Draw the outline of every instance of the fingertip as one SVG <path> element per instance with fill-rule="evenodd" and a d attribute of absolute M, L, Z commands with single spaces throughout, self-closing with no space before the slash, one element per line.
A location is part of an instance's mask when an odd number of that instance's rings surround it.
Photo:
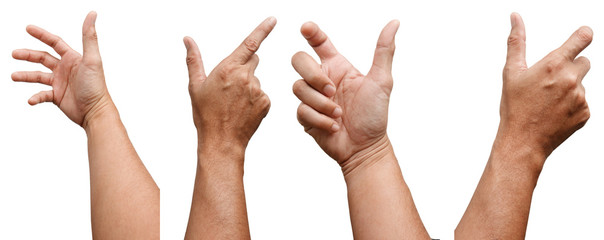
<path fill-rule="evenodd" d="M 183 36 L 183 42 L 185 46 L 185 47 L 188 51 L 190 48 L 190 44 L 189 42 L 191 38 L 189 36 L 185 36 L 184 38 Z"/>
<path fill-rule="evenodd" d="M 13 72 L 11 75 L 11 79 L 14 81 L 16 81 L 17 76 L 17 72 Z"/>
<path fill-rule="evenodd" d="M 300 30 L 302 35 L 306 38 L 308 39 L 312 37 L 315 33 L 318 26 L 317 24 L 311 21 L 308 21 L 302 25 Z"/>
<path fill-rule="evenodd" d="M 340 108 L 339 106 L 335 108 L 332 114 L 333 116 L 337 118 L 338 117 L 342 116 L 343 112 L 341 108 L 341 106 Z"/>
<path fill-rule="evenodd" d="M 323 93 L 328 97 L 334 96 L 336 92 L 336 88 L 330 83 L 328 83 L 328 85 L 327 83 L 323 89 Z"/>
<path fill-rule="evenodd" d="M 593 30 L 588 26 L 583 26 L 578 29 L 577 34 L 580 39 L 587 42 L 591 42 L 593 38 Z"/>
<path fill-rule="evenodd" d="M 28 99 L 28 104 L 31 106 L 33 106 L 37 104 L 37 101 L 34 100 L 34 97 L 30 97 L 32 98 Z"/>
<path fill-rule="evenodd" d="M 269 25 L 273 27 L 276 25 L 277 21 L 276 17 L 272 16 L 271 16 L 266 19 L 266 20 Z"/>
<path fill-rule="evenodd" d="M 98 16 L 97 12 L 93 10 L 94 11 L 90 11 L 88 14 L 88 15 L 93 21 L 96 20 L 97 14 Z"/>
<path fill-rule="evenodd" d="M 393 25 L 397 31 L 400 26 L 400 21 L 397 19 L 393 19 L 395 20 L 391 20 L 389 24 L 393 24 Z"/>
<path fill-rule="evenodd" d="M 13 50 L 11 54 L 11 56 L 15 59 L 17 59 L 18 55 L 18 53 L 20 49 L 15 49 L 17 50 Z"/>
<path fill-rule="evenodd" d="M 36 30 L 41 29 L 37 26 L 35 25 L 31 25 L 31 24 L 26 26 L 26 32 L 30 35 L 35 37 L 34 35 Z"/>
<path fill-rule="evenodd" d="M 340 128 L 338 123 L 334 122 L 332 125 L 330 130 L 334 133 L 338 131 Z"/>
<path fill-rule="evenodd" d="M 297 52 L 292 56 L 291 61 L 292 66 L 296 64 L 294 63 L 300 59 L 305 53 L 306 55 L 306 53 L 302 51 L 299 51 Z"/>

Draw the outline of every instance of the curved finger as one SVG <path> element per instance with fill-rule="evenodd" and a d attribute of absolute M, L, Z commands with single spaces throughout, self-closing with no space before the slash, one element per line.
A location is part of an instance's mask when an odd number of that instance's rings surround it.
<path fill-rule="evenodd" d="M 314 89 L 303 80 L 299 80 L 294 83 L 293 87 L 293 91 L 296 96 L 305 104 L 309 106 L 319 112 L 326 115 L 336 118 L 342 116 L 342 109 L 333 101 Z"/>
<path fill-rule="evenodd" d="M 316 89 L 322 93 L 329 97 L 333 96 L 336 92 L 336 88 L 334 84 L 330 78 L 324 73 L 320 66 L 311 56 L 304 52 L 297 52 L 292 58 L 292 65 L 302 78 L 309 83 L 309 85 Z"/>
<path fill-rule="evenodd" d="M 28 101 L 29 104 L 33 106 L 34 105 L 45 102 L 52 102 L 53 100 L 53 91 L 51 90 L 47 90 L 49 91 L 42 91 L 32 96 Z"/>
<path fill-rule="evenodd" d="M 190 83 L 194 81 L 201 81 L 205 80 L 206 76 L 200 51 L 196 43 L 192 38 L 187 36 L 188 37 L 184 37 L 183 41 L 185 45 L 187 51 L 186 62 L 188 69 Z"/>
<path fill-rule="evenodd" d="M 38 71 L 22 71 L 18 72 L 15 72 L 11 74 L 12 81 L 13 80 L 19 82 L 24 82 L 39 83 L 47 85 L 52 85 L 52 74 Z"/>
<path fill-rule="evenodd" d="M 585 57 L 581 56 L 574 60 L 574 64 L 578 69 L 578 77 L 581 82 L 583 79 L 590 69 L 590 61 Z"/>
<path fill-rule="evenodd" d="M 330 132 L 337 132 L 340 128 L 338 123 L 333 119 L 320 113 L 313 109 L 309 106 L 303 103 L 301 103 L 298 108 L 297 113 L 298 120 L 300 124 L 306 128 L 315 128 L 324 130 Z"/>
<path fill-rule="evenodd" d="M 245 64 L 254 54 L 259 48 L 261 44 L 274 28 L 276 24 L 276 17 L 270 17 L 266 19 L 251 32 L 250 34 L 231 55 L 232 56 L 239 60 L 240 63 Z"/>
<path fill-rule="evenodd" d="M 571 60 L 573 60 L 591 43 L 593 36 L 593 32 L 591 28 L 586 26 L 582 26 L 572 34 L 568 40 L 559 48 L 559 51 L 566 57 Z"/>
<path fill-rule="evenodd" d="M 19 60 L 23 60 L 35 63 L 40 63 L 46 67 L 51 70 L 54 69 L 59 60 L 47 52 L 43 51 L 39 51 L 27 49 L 17 49 L 12 52 L 12 57 L 15 59 Z"/>
<path fill-rule="evenodd" d="M 507 54 L 506 65 L 514 69 L 524 69 L 527 67 L 526 62 L 526 39 L 525 26 L 521 17 L 518 13 L 512 13 L 510 17 L 511 25 L 512 28 L 507 42 L 508 47 L 507 50 Z"/>
<path fill-rule="evenodd" d="M 61 38 L 39 27 L 32 25 L 26 26 L 26 31 L 32 36 L 38 39 L 54 49 L 61 57 L 69 51 L 73 51 Z"/>
<path fill-rule="evenodd" d="M 326 34 L 320 29 L 316 23 L 312 22 L 308 22 L 303 24 L 301 28 L 301 33 L 305 38 L 309 44 L 319 56 L 321 60 L 325 59 L 330 58 L 337 55 L 338 53 L 336 49 Z"/>

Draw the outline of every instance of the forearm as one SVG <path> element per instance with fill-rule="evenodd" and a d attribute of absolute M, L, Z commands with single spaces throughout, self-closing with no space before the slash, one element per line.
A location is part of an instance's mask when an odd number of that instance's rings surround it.
<path fill-rule="evenodd" d="M 352 169 L 344 169 L 347 186 L 351 221 L 355 239 L 430 239 L 417 211 L 409 189 L 404 180 L 399 166 L 388 138 L 384 137 L 378 144 L 376 149 L 355 155 L 355 161 L 360 163 Z"/>
<path fill-rule="evenodd" d="M 94 118 L 87 122 L 85 128 L 88 138 L 88 146 L 91 188 L 91 207 L 93 238 L 98 239 L 159 239 L 160 196 L 159 189 L 141 161 L 130 141 L 114 104 L 110 102 L 103 109 L 96 112 Z"/>
<path fill-rule="evenodd" d="M 482 177 L 470 203 L 455 232 L 455 237 L 459 239 L 524 239 L 525 235 L 533 192 L 546 157 L 544 153 L 528 146 L 518 138 L 500 133 L 495 141 L 491 154 Z"/>
<path fill-rule="evenodd" d="M 200 140 L 198 150 L 198 164 L 190 215 L 185 239 L 250 239 L 243 181 L 243 170 L 244 148 L 230 143 L 215 141 L 205 141 Z"/>

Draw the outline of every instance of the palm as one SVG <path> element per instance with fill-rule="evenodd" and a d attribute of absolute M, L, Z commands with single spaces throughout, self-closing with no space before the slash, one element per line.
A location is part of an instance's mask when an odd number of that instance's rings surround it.
<path fill-rule="evenodd" d="M 42 64 L 50 69 L 53 73 L 35 72 L 15 72 L 12 77 L 16 81 L 41 83 L 51 86 L 52 90 L 40 92 L 31 97 L 28 102 L 33 105 L 45 102 L 53 102 L 73 121 L 82 126 L 85 116 L 106 93 L 103 71 L 95 35 L 91 35 L 94 31 L 94 21 L 97 15 L 89 15 L 84 24 L 84 56 L 73 50 L 60 38 L 38 27 L 28 25 L 27 30 L 29 34 L 50 46 L 60 55 L 60 60 L 46 52 L 24 49 L 15 50 L 12 54 L 14 58 Z"/>
<path fill-rule="evenodd" d="M 319 29 L 317 25 L 310 22 L 303 25 L 301 29 L 302 34 L 313 48 L 321 60 L 321 65 L 317 64 L 311 56 L 305 53 L 296 53 L 292 59 L 292 65 L 303 78 L 294 84 L 294 93 L 302 102 L 298 109 L 298 119 L 308 132 L 325 152 L 343 166 L 354 154 L 377 147 L 376 143 L 386 137 L 389 98 L 392 88 L 393 80 L 391 74 L 392 62 L 394 51 L 394 38 L 399 25 L 398 21 L 391 21 L 382 31 L 378 40 L 372 67 L 367 76 L 361 73 L 342 55 L 335 48 L 325 33 Z"/>
<path fill-rule="evenodd" d="M 353 154 L 373 144 L 386 134 L 388 106 L 389 98 L 392 87 L 392 80 L 390 76 L 374 76 L 375 74 L 364 76 L 345 59 L 342 55 L 339 54 L 334 57 L 324 60 L 321 66 L 323 70 L 334 83 L 337 90 L 335 95 L 331 99 L 335 102 L 342 108 L 343 112 L 342 116 L 336 120 L 341 127 L 341 129 L 333 134 L 325 131 L 309 131 L 324 151 L 333 158 L 339 161 L 347 159 Z"/>

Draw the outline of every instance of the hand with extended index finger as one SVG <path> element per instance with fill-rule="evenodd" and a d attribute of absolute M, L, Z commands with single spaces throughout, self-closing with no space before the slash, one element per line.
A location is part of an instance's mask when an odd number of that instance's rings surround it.
<path fill-rule="evenodd" d="M 508 41 L 508 51 L 506 64 L 503 73 L 503 91 L 500 110 L 501 119 L 500 132 L 505 135 L 515 136 L 534 149 L 538 150 L 546 157 L 557 147 L 571 135 L 585 124 L 590 117 L 590 113 L 585 97 L 585 90 L 582 84 L 582 80 L 591 67 L 587 57 L 577 57 L 592 41 L 593 31 L 588 27 L 581 27 L 559 48 L 553 51 L 533 66 L 528 68 L 525 59 L 525 26 L 519 14 L 515 13 L 511 15 L 512 29 Z"/>
<path fill-rule="evenodd" d="M 254 72 L 259 62 L 259 57 L 255 54 L 262 42 L 274 28 L 276 20 L 273 16 L 264 21 L 236 48 L 234 52 L 218 64 L 206 78 L 206 76 L 198 47 L 191 37 L 185 37 L 184 41 L 187 52 L 187 62 L 189 74 L 189 91 L 192 103 L 194 120 L 200 138 L 210 138 L 235 143 L 244 148 L 270 109 L 270 101 L 266 94 L 261 90 L 258 78 L 254 76 Z"/>
<path fill-rule="evenodd" d="M 263 40 L 267 37 L 276 25 L 276 18 L 270 17 L 265 20 L 236 48 L 234 52 L 222 61 L 206 76 L 199 48 L 191 37 L 185 37 L 184 42 L 187 52 L 187 63 L 189 75 L 189 91 L 192 103 L 194 123 L 198 133 L 198 151 L 197 172 L 190 214 L 185 239 L 250 239 L 243 183 L 243 173 L 245 150 L 249 141 L 270 109 L 269 97 L 261 90 L 259 80 L 253 75 L 259 62 L 259 57 L 255 54 Z"/>
<path fill-rule="evenodd" d="M 359 163 L 354 156 L 359 156 L 358 152 L 365 151 L 370 152 L 382 143 L 387 142 L 386 130 L 387 124 L 389 99 L 393 84 L 391 72 L 395 44 L 394 39 L 399 25 L 399 21 L 392 21 L 384 27 L 379 37 L 375 51 L 373 65 L 367 75 L 361 73 L 337 51 L 325 33 L 314 23 L 310 22 L 303 25 L 301 29 L 301 33 L 319 56 L 321 64 L 316 63 L 311 56 L 304 52 L 297 52 L 292 59 L 292 65 L 303 79 L 296 82 L 293 86 L 293 92 L 302 102 L 298 109 L 298 120 L 305 129 L 316 141 L 324 151 L 341 165 L 345 173 L 351 168 Z"/>
<path fill-rule="evenodd" d="M 35 71 L 22 71 L 13 73 L 11 77 L 14 81 L 40 83 L 51 86 L 53 90 L 43 91 L 34 95 L 28 100 L 29 104 L 34 105 L 45 102 L 54 102 L 73 122 L 85 127 L 87 123 L 98 112 L 112 103 L 106 87 L 95 27 L 95 23 L 97 15 L 95 12 L 90 12 L 85 19 L 83 26 L 83 55 L 70 48 L 61 38 L 48 32 L 41 28 L 31 25 L 26 28 L 28 33 L 51 47 L 60 55 L 60 59 L 56 58 L 47 52 L 25 49 L 14 50 L 12 54 L 13 58 L 36 63 L 40 63 L 52 71 L 51 73 Z"/>

